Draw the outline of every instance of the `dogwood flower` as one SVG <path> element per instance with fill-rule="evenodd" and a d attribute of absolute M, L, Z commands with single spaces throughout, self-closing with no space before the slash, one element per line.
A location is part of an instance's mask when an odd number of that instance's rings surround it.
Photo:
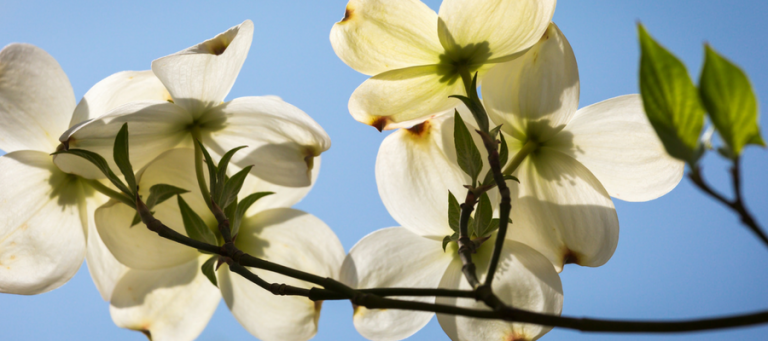
<path fill-rule="evenodd" d="M 462 273 L 456 243 L 451 243 L 444 252 L 440 239 L 417 235 L 402 226 L 375 231 L 365 237 L 354 246 L 345 260 L 341 272 L 341 280 L 351 286 L 359 288 L 402 287 L 437 288 L 472 290 Z M 550 314 L 561 314 L 563 295 L 560 278 L 548 259 L 533 249 L 521 243 L 510 241 L 505 244 L 500 257 L 500 266 L 494 277 L 492 288 L 501 300 L 517 308 Z M 548 332 L 551 327 L 438 314 L 438 321 L 445 332 L 453 340 L 535 340 Z M 415 333 L 427 324 L 434 314 L 423 312 L 396 310 L 371 310 L 357 306 L 353 318 L 356 329 L 366 338 L 379 341 L 403 339 Z M 469 299 L 460 299 L 444 297 L 413 297 L 405 299 L 477 309 L 489 309 L 484 303 Z M 484 280 L 493 249 L 495 235 L 481 245 L 473 258 L 480 280 Z"/>
<path fill-rule="evenodd" d="M 496 66 L 488 72 L 482 87 L 484 104 L 494 125 L 502 124 L 510 155 L 505 173 L 515 175 L 521 182 L 508 181 L 512 198 L 511 220 L 506 238 L 528 245 L 547 257 L 559 272 L 567 262 L 588 266 L 600 266 L 609 260 L 617 246 L 619 229 L 618 218 L 610 196 L 627 201 L 646 201 L 662 196 L 674 188 L 682 177 L 684 164 L 668 156 L 646 117 L 639 95 L 620 96 L 578 110 L 579 82 L 577 65 L 569 43 L 555 25 L 551 24 L 539 42 L 518 59 Z M 383 202 L 400 224 L 420 235 L 437 237 L 453 234 L 446 222 L 428 223 L 425 215 L 447 217 L 446 192 L 461 193 L 461 185 L 471 183 L 456 164 L 451 125 L 430 120 L 425 123 L 427 133 L 417 135 L 405 130 L 389 136 L 382 145 L 377 162 L 377 181 Z M 433 212 L 415 208 L 420 200 L 438 210 Z M 429 189 L 442 189 L 433 195 L 424 195 Z"/>
<path fill-rule="evenodd" d="M 93 211 L 106 200 L 98 194 L 80 177 L 64 172 L 54 165 L 49 154 L 55 152 L 59 143 L 55 137 L 69 128 L 127 102 L 142 99 L 152 99 L 142 89 L 152 88 L 154 84 L 143 73 L 125 72 L 111 76 L 91 88 L 76 108 L 73 90 L 66 75 L 54 58 L 40 48 L 26 44 L 11 44 L 0 50 L 0 148 L 8 153 L 0 157 L 0 222 L 0 292 L 20 294 L 37 294 L 54 289 L 66 282 L 76 273 L 85 256 L 90 267 L 107 258 L 95 257 L 105 249 L 98 239 L 93 222 Z M 97 288 L 103 284 L 96 281 Z M 86 251 L 86 237 L 89 245 Z"/>
<path fill-rule="evenodd" d="M 136 211 L 132 208 L 113 200 L 97 209 L 95 216 L 96 225 L 102 239 L 113 255 L 128 268 L 115 284 L 110 296 L 110 311 L 114 322 L 121 327 L 141 331 L 151 336 L 153 340 L 192 340 L 200 334 L 215 310 L 222 296 L 237 320 L 253 335 L 263 340 L 307 340 L 315 334 L 321 305 L 303 297 L 293 296 L 277 297 L 235 274 L 231 274 L 226 264 L 222 265 L 217 274 L 219 288 L 211 284 L 199 268 L 211 255 L 202 254 L 196 250 L 160 237 L 143 226 L 130 227 Z M 322 276 L 336 277 L 344 256 L 343 247 L 333 232 L 319 219 L 309 214 L 288 207 L 301 200 L 305 192 L 287 191 L 279 192 L 259 200 L 251 209 L 242 223 L 235 244 L 243 251 L 257 257 Z M 166 151 L 136 173 L 141 196 L 147 197 L 151 186 L 162 183 L 189 190 L 182 198 L 205 222 L 212 232 L 217 233 L 216 221 L 203 200 L 196 180 L 193 149 L 182 148 Z M 177 200 L 168 200 L 153 208 L 155 217 L 178 232 L 186 235 Z M 259 270 L 251 270 L 267 281 L 309 288 L 307 283 L 280 275 Z M 256 178 L 248 176 L 244 187 L 260 191 L 273 189 Z"/>
<path fill-rule="evenodd" d="M 277 185 L 289 187 L 306 187 L 310 185 L 312 170 L 319 155 L 330 147 L 330 140 L 324 130 L 304 112 L 274 96 L 254 97 L 243 97 L 223 102 L 233 85 L 250 49 L 253 33 L 253 22 L 247 21 L 199 44 L 152 62 L 152 71 L 171 95 L 168 99 L 148 101 L 121 106 L 107 115 L 71 129 L 59 139 L 68 148 L 86 149 L 107 156 L 111 155 L 112 141 L 124 122 L 130 122 L 131 132 L 131 163 L 138 169 L 165 151 L 178 146 L 192 147 L 192 137 L 199 139 L 209 148 L 214 157 L 220 157 L 227 151 L 242 145 L 251 146 L 251 153 L 243 156 L 235 155 L 233 166 L 254 165 L 251 173 L 261 179 Z M 55 161 L 60 168 L 90 178 L 99 178 L 104 176 L 96 171 L 84 173 L 83 168 L 56 157 Z M 105 157 L 114 168 L 111 158 Z"/>
<path fill-rule="evenodd" d="M 478 71 L 481 76 L 494 64 L 512 59 L 538 41 L 552 18 L 556 4 L 556 0 L 486 0 L 478 1 L 444 0 L 437 14 L 419 0 L 352 0 L 347 4 L 344 18 L 332 27 L 330 38 L 335 52 L 346 64 L 361 73 L 373 76 L 355 90 L 349 101 L 349 109 L 354 119 L 382 130 L 411 126 L 455 107 L 460 102 L 448 96 L 466 94 L 460 74 L 468 76 Z"/>

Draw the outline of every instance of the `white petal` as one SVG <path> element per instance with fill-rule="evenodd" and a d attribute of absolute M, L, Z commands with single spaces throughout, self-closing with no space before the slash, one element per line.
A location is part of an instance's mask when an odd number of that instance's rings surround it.
<path fill-rule="evenodd" d="M 68 78 L 55 59 L 43 50 L 32 45 L 13 43 L 0 50 L 0 149 L 9 152 L 25 149 L 53 152 L 58 144 L 55 138 L 67 128 L 75 102 L 74 94 Z"/>
<path fill-rule="evenodd" d="M 454 95 L 465 95 L 464 87 L 462 82 L 449 66 L 427 65 L 389 71 L 377 75 L 365 81 L 353 93 L 349 102 L 349 111 L 357 121 L 373 126 L 380 130 L 385 130 L 411 126 L 427 119 L 447 113 L 453 113 L 452 109 L 460 103 L 457 99 L 448 97 Z"/>
<path fill-rule="evenodd" d="M 471 185 L 471 179 L 458 167 L 453 137 L 453 117 L 447 117 L 430 120 L 412 130 L 402 129 L 391 134 L 383 141 L 378 153 L 376 165 L 376 177 L 379 193 L 385 206 L 394 219 L 404 227 L 417 234 L 441 239 L 446 235 L 452 234 L 448 221 L 448 191 L 452 193 L 462 203 L 467 192 L 463 185 Z"/>
<path fill-rule="evenodd" d="M 109 301 L 112 294 L 113 290 L 120 278 L 124 275 L 128 268 L 119 262 L 111 253 L 100 237 L 95 222 L 95 212 L 98 207 L 105 203 L 104 196 L 98 195 L 86 199 L 88 211 L 88 226 L 86 256 L 86 261 L 90 275 L 97 289 L 105 301 Z"/>
<path fill-rule="evenodd" d="M 185 109 L 177 105 L 163 101 L 133 102 L 119 107 L 105 116 L 97 118 L 82 125 L 76 125 L 61 136 L 60 140 L 71 149 L 85 149 L 99 154 L 106 159 L 114 171 L 118 170 L 113 160 L 113 151 L 114 139 L 124 123 L 128 123 L 128 128 L 130 136 L 130 159 L 134 170 L 140 169 L 160 154 L 174 147 L 189 136 L 188 127 L 192 122 L 192 118 Z M 59 154 L 54 156 L 54 163 L 65 172 L 79 175 L 91 179 L 97 179 L 106 177 L 96 167 L 79 157 L 72 155 Z"/>
<path fill-rule="evenodd" d="M 444 0 L 440 7 L 439 16 L 445 25 L 440 25 L 441 43 L 449 52 L 471 60 L 475 63 L 490 59 L 504 58 L 526 49 L 535 44 L 544 33 L 554 14 L 556 0 L 519 0 L 515 1 L 501 0 L 477 0 L 473 1 L 453 0 Z"/>
<path fill-rule="evenodd" d="M 171 101 L 171 96 L 157 77 L 149 70 L 144 71 L 124 71 L 113 74 L 97 83 L 88 91 L 75 108 L 71 121 L 70 126 L 104 115 L 123 104 L 140 101 Z"/>
<path fill-rule="evenodd" d="M 196 118 L 206 110 L 221 103 L 229 92 L 233 85 L 246 58 L 251 45 L 253 34 L 253 24 L 249 19 L 237 26 L 233 27 L 209 40 L 171 55 L 152 61 L 152 70 L 163 83 L 170 93 L 176 103 L 188 109 Z"/>
<path fill-rule="evenodd" d="M 526 245 L 508 240 L 502 250 L 498 269 L 494 275 L 493 290 L 502 301 L 516 308 L 543 313 L 559 315 L 562 309 L 563 294 L 561 281 L 551 263 L 542 255 Z M 491 320 L 480 319 L 438 314 L 438 321 L 445 332 L 453 341 L 486 340 L 536 340 L 549 331 L 551 327 Z M 451 265 L 440 283 L 441 287 L 469 290 L 470 288 L 461 271 L 461 262 L 457 259 Z M 478 269 L 478 275 L 484 280 L 493 246 L 488 240 L 473 259 Z M 490 310 L 484 303 L 468 299 L 440 297 L 436 301 L 440 304 L 456 305 L 461 307 Z"/>
<path fill-rule="evenodd" d="M 330 37 L 331 43 L 338 57 L 355 70 L 368 75 L 374 75 L 386 71 L 414 66 L 435 64 L 439 63 L 439 56 L 443 51 L 437 35 L 437 14 L 419 0 L 352 0 L 347 4 L 344 18 L 333 26 Z"/>
<path fill-rule="evenodd" d="M 341 270 L 341 281 L 354 288 L 381 288 L 394 287 L 437 288 L 441 278 L 456 253 L 456 247 L 448 248 L 445 253 L 441 246 L 441 241 L 420 236 L 400 227 L 379 230 L 367 235 L 354 246 L 345 260 Z M 356 305 L 354 316 L 354 324 L 359 333 L 368 339 L 377 341 L 400 340 L 410 336 L 425 326 L 432 317 L 433 313 L 388 309 L 380 310 L 376 309 L 370 310 Z M 400 297 L 406 299 L 429 303 L 434 303 L 434 297 Z"/>
<path fill-rule="evenodd" d="M 284 207 L 290 207 L 301 201 L 304 198 L 314 185 L 319 173 L 321 162 L 321 157 L 317 156 L 314 160 L 311 176 L 312 180 L 310 185 L 305 187 L 289 187 L 277 185 L 261 179 L 251 174 L 246 178 L 239 196 L 240 199 L 257 192 L 272 192 L 275 193 L 259 200 L 253 204 L 246 214 L 249 216 L 268 209 Z"/>
<path fill-rule="evenodd" d="M 330 148 L 331 143 L 326 131 L 308 115 L 296 107 L 273 96 L 265 97 L 244 97 L 233 100 L 215 108 L 201 118 L 201 132 L 203 143 L 210 148 L 213 156 L 219 156 L 236 147 L 245 145 L 250 147 L 235 154 L 232 162 L 240 167 L 254 165 L 250 173 L 273 184 L 290 187 L 305 187 L 311 185 L 311 172 L 314 166 L 314 158 Z"/>
<path fill-rule="evenodd" d="M 510 225 L 507 236 L 532 247 L 549 258 L 559 272 L 565 263 L 574 263 L 587 266 L 600 266 L 607 262 L 614 252 L 618 242 L 619 224 L 615 209 L 609 196 L 598 180 L 587 168 L 569 156 L 546 147 L 529 156 L 521 165 L 516 174 L 521 183 L 509 182 L 513 199 L 511 217 L 514 223 Z"/>
<path fill-rule="evenodd" d="M 669 156 L 646 116 L 643 109 L 642 101 L 639 95 L 626 95 L 611 99 L 580 109 L 564 130 L 557 135 L 555 143 L 561 147 L 557 149 L 570 155 L 583 164 L 597 177 L 611 196 L 628 201 L 645 201 L 657 198 L 671 191 L 681 180 L 684 170 L 684 163 Z"/>
<path fill-rule="evenodd" d="M 175 341 L 194 340 L 203 330 L 215 311 L 221 297 L 218 289 L 202 274 L 200 267 L 209 256 L 202 255 L 190 261 L 172 268 L 152 271 L 131 269 L 122 277 L 115 288 L 110 304 L 110 311 L 113 320 L 117 326 L 142 332 L 151 337 L 153 341 L 171 340 Z"/>
<path fill-rule="evenodd" d="M 74 176 L 62 173 L 52 163 L 47 153 L 35 151 L 15 151 L 0 157 L 0 204 L 0 292 L 31 295 L 48 291 L 57 288 L 69 280 L 78 271 L 85 255 L 85 236 L 83 232 L 84 206 L 84 193 L 83 184 Z"/>
<path fill-rule="evenodd" d="M 114 200 L 96 210 L 96 223 L 98 231 L 105 244 L 118 261 L 132 268 L 148 270 L 159 269 L 180 265 L 196 257 L 197 250 L 162 238 L 141 224 L 130 227 L 136 210 Z M 210 226 L 215 226 L 215 220 L 202 199 L 194 172 L 194 152 L 190 149 L 174 149 L 163 154 L 139 172 L 137 180 L 142 198 L 148 198 L 151 187 L 157 184 L 168 184 L 191 191 L 182 195 L 192 209 Z M 182 234 L 186 234 L 176 198 L 172 198 L 153 208 L 154 216 L 167 226 Z"/>
<path fill-rule="evenodd" d="M 336 278 L 344 256 L 343 247 L 333 232 L 319 219 L 309 214 L 296 210 L 285 208 L 264 211 L 244 221 L 235 244 L 245 252 L 257 257 L 279 264 L 321 276 Z M 277 340 L 307 340 L 315 335 L 322 302 L 313 302 L 307 298 L 295 296 L 276 296 L 258 287 L 238 275 L 229 272 L 229 268 L 225 265 L 218 270 L 219 281 L 224 299 L 235 317 L 253 336 L 266 341 Z M 306 288 L 313 286 L 308 283 L 271 272 L 252 269 L 252 271 L 270 283 L 281 283 Z"/>
<path fill-rule="evenodd" d="M 495 122 L 503 125 L 504 131 L 520 140 L 533 139 L 537 141 L 546 141 L 569 122 L 575 113 L 579 102 L 579 78 L 576 60 L 570 45 L 560 30 L 553 22 L 542 39 L 522 56 L 510 62 L 499 64 L 490 70 L 483 80 L 482 90 L 484 102 L 491 118 Z"/>

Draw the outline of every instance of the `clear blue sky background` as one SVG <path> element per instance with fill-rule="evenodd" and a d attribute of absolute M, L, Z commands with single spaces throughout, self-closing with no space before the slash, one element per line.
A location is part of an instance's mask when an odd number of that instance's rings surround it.
<path fill-rule="evenodd" d="M 0 47 L 12 42 L 27 42 L 45 49 L 59 61 L 72 83 L 78 99 L 98 80 L 121 70 L 147 70 L 152 60 L 203 41 L 246 19 L 252 19 L 256 28 L 251 52 L 229 97 L 276 94 L 312 115 L 330 134 L 334 146 L 324 155 L 321 173 L 315 189 L 297 207 L 320 217 L 335 230 L 347 250 L 372 230 L 396 225 L 378 198 L 374 176 L 374 163 L 379 144 L 386 135 L 353 120 L 346 109 L 349 95 L 365 78 L 336 58 L 328 39 L 330 27 L 344 15 L 345 0 L 204 2 L 200 1 L 72 1 L 2 0 L 0 7 Z M 621 224 L 620 242 L 612 261 L 600 268 L 567 267 L 562 274 L 565 297 L 564 314 L 575 316 L 656 319 L 700 317 L 768 309 L 768 251 L 739 223 L 734 215 L 701 194 L 685 179 L 671 194 L 646 204 L 615 201 Z M 765 1 L 560 1 L 554 19 L 573 45 L 581 73 L 581 106 L 624 94 L 637 92 L 638 47 L 635 23 L 641 20 L 658 40 L 682 57 L 697 80 L 705 41 L 742 66 L 749 74 L 763 104 L 768 100 L 768 23 L 764 18 L 768 5 Z M 107 303 L 101 300 L 84 266 L 71 282 L 52 292 L 32 297 L 0 295 L 0 338 L 4 340 L 142 340 L 143 335 L 114 327 L 109 316 Z M 543 340 L 763 340 L 768 338 L 768 326 L 725 331 L 676 335 L 644 335 L 588 334 L 556 329 Z M 764 177 L 768 162 L 766 151 L 751 146 L 745 153 L 745 194 L 749 206 L 763 224 L 768 225 L 768 181 Z M 352 324 L 349 302 L 325 302 L 316 340 L 361 340 Z M 238 325 L 222 303 L 199 340 L 247 340 L 253 338 Z M 713 154 L 704 160 L 705 175 L 722 189 L 727 190 L 726 165 Z M 447 340 L 435 319 L 411 340 Z M 440 0 L 426 2 L 437 10 Z"/>

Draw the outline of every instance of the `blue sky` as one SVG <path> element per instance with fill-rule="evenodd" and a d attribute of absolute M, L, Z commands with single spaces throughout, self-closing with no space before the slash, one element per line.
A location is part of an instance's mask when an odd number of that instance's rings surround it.
<path fill-rule="evenodd" d="M 275 94 L 304 110 L 323 126 L 332 138 L 333 147 L 324 155 L 319 179 L 314 189 L 297 207 L 321 218 L 334 229 L 347 250 L 365 235 L 377 229 L 396 225 L 379 200 L 374 179 L 374 163 L 379 144 L 386 135 L 353 120 L 346 109 L 349 95 L 366 78 L 337 59 L 328 40 L 330 27 L 344 15 L 345 0 L 304 1 L 166 2 L 136 0 L 128 2 L 4 0 L 0 14 L 0 47 L 15 41 L 38 45 L 56 58 L 68 75 L 78 99 L 99 80 L 117 71 L 148 69 L 152 60 L 203 41 L 246 19 L 254 20 L 255 32 L 250 54 L 229 97 Z M 621 225 L 620 243 L 611 261 L 601 268 L 566 267 L 561 276 L 565 293 L 564 315 L 646 319 L 691 318 L 768 309 L 768 250 L 747 231 L 730 212 L 701 194 L 685 179 L 672 193 L 648 203 L 615 202 Z M 639 55 L 635 23 L 641 21 L 654 36 L 685 61 L 696 81 L 701 66 L 704 41 L 744 68 L 751 78 L 760 99 L 768 99 L 768 35 L 768 25 L 763 16 L 768 9 L 765 1 L 561 1 L 553 18 L 573 46 L 581 73 L 581 106 L 638 90 L 637 72 Z M 106 303 L 101 300 L 84 266 L 71 282 L 52 292 L 32 297 L 0 295 L 0 327 L 4 340 L 141 340 L 143 335 L 113 326 Z M 768 335 L 768 326 L 716 332 L 673 335 L 597 335 L 555 329 L 543 340 L 758 340 Z M 768 181 L 763 176 L 768 165 L 767 151 L 750 146 L 744 154 L 744 189 L 748 205 L 763 224 L 768 225 Z M 325 302 L 316 340 L 363 340 L 352 327 L 352 310 L 348 302 Z M 235 322 L 223 302 L 199 340 L 245 340 L 253 338 Z M 727 165 L 712 154 L 704 160 L 704 175 L 721 190 L 728 191 Z M 435 319 L 411 340 L 447 340 Z M 435 10 L 441 1 L 426 1 Z"/>

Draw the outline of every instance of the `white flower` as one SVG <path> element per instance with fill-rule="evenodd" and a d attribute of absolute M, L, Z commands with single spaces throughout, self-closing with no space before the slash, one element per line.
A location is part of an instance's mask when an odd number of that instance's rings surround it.
<path fill-rule="evenodd" d="M 553 23 L 537 44 L 517 60 L 498 65 L 489 71 L 483 83 L 483 99 L 493 124 L 502 126 L 509 149 L 508 173 L 513 171 L 521 183 L 508 181 L 512 197 L 511 220 L 506 238 L 528 245 L 547 257 L 559 272 L 566 262 L 589 266 L 600 266 L 609 260 L 617 245 L 619 228 L 617 215 L 610 196 L 629 201 L 645 201 L 659 197 L 674 188 L 681 179 L 684 164 L 668 156 L 646 117 L 638 95 L 621 96 L 578 110 L 579 82 L 575 58 L 568 42 Z M 453 141 L 453 119 L 427 121 L 425 125 L 391 134 L 382 144 L 376 165 L 378 186 L 384 204 L 399 223 L 419 235 L 440 237 L 454 233 L 447 225 L 446 192 L 467 193 L 460 186 L 471 182 L 457 165 Z M 512 158 L 524 148 L 528 154 L 519 165 L 513 165 Z M 433 209 L 424 210 L 425 204 Z"/>
<path fill-rule="evenodd" d="M 232 162 L 234 166 L 254 165 L 250 174 L 277 185 L 289 187 L 306 187 L 311 185 L 315 158 L 330 147 L 330 140 L 324 130 L 304 112 L 274 96 L 236 98 L 228 102 L 223 102 L 233 85 L 250 49 L 253 33 L 253 23 L 248 20 L 207 41 L 174 54 L 152 61 L 152 71 L 170 93 L 170 98 L 125 105 L 104 116 L 70 130 L 59 139 L 70 148 L 88 149 L 104 156 L 110 155 L 114 137 L 124 122 L 129 122 L 131 159 L 134 168 L 141 168 L 161 153 L 179 145 L 192 146 L 192 135 L 198 138 L 211 150 L 213 157 L 220 157 L 227 151 L 241 145 L 251 146 L 250 154 L 236 155 Z M 57 157 L 55 161 L 62 169 L 91 178 L 104 177 L 99 172 L 78 173 L 83 167 L 65 162 Z M 104 157 L 113 165 L 110 157 Z"/>
<path fill-rule="evenodd" d="M 466 94 L 460 74 L 484 73 L 494 64 L 512 59 L 538 41 L 553 16 L 556 0 L 444 0 L 438 14 L 418 0 L 351 0 L 347 5 L 344 18 L 333 26 L 330 39 L 336 54 L 348 65 L 359 72 L 373 76 L 356 89 L 349 100 L 349 110 L 355 119 L 380 130 L 411 126 L 455 107 L 460 102 L 447 96 Z"/>
<path fill-rule="evenodd" d="M 0 50 L 0 148 L 9 154 L 0 157 L 0 254 L 0 292 L 23 294 L 36 294 L 55 289 L 67 281 L 77 272 L 86 254 L 86 235 L 88 240 L 87 258 L 90 267 L 95 265 L 90 261 L 103 250 L 93 224 L 93 210 L 105 200 L 78 176 L 65 173 L 54 165 L 49 154 L 55 152 L 59 143 L 55 138 L 69 128 L 126 102 L 152 98 L 140 90 L 153 86 L 150 82 L 140 81 L 146 78 L 145 73 L 126 72 L 113 75 L 94 86 L 76 108 L 73 90 L 66 75 L 52 56 L 37 47 L 26 44 L 11 44 Z"/>
<path fill-rule="evenodd" d="M 136 210 L 114 200 L 97 209 L 95 217 L 97 228 L 104 242 L 115 257 L 129 268 L 116 282 L 110 298 L 110 309 L 114 322 L 121 327 L 150 333 L 153 340 L 191 340 L 197 337 L 209 320 L 222 296 L 239 322 L 256 337 L 265 340 L 307 340 L 315 334 L 321 305 L 299 296 L 275 296 L 236 274 L 231 274 L 226 264 L 221 267 L 217 274 L 220 290 L 213 286 L 201 272 L 200 267 L 211 255 L 201 254 L 196 250 L 160 237 L 142 225 L 130 227 Z M 288 207 L 299 201 L 305 195 L 305 191 L 279 191 L 274 194 L 261 199 L 252 207 L 240 228 L 235 244 L 243 251 L 257 257 L 300 270 L 327 277 L 336 277 L 344 256 L 344 250 L 334 233 L 319 219 L 309 214 Z M 194 169 L 194 152 L 190 149 L 172 149 L 162 154 L 139 172 L 137 176 L 141 195 L 147 198 L 150 187 L 156 184 L 169 184 L 191 191 L 181 196 L 216 234 L 216 221 L 203 200 L 198 186 Z M 155 207 L 155 217 L 171 228 L 186 235 L 177 200 L 173 198 Z M 251 270 L 267 281 L 309 288 L 310 284 L 280 275 L 255 269 Z M 272 186 L 249 176 L 244 187 L 259 191 L 272 191 Z"/>
<path fill-rule="evenodd" d="M 364 238 L 354 246 L 345 260 L 341 272 L 341 280 L 351 286 L 359 288 L 402 287 L 436 288 L 472 290 L 461 271 L 462 263 L 458 256 L 456 244 L 451 243 L 445 252 L 440 239 L 416 235 L 403 226 L 375 231 Z M 550 262 L 542 255 L 524 244 L 508 241 L 503 248 L 492 288 L 501 300 L 517 308 L 544 313 L 559 315 L 562 309 L 563 295 L 560 278 Z M 438 314 L 438 321 L 445 332 L 453 340 L 535 340 L 549 331 L 551 327 Z M 379 341 L 404 339 L 425 326 L 432 317 L 432 313 L 391 309 L 369 310 L 363 307 L 355 307 L 354 322 L 356 329 L 366 338 Z M 472 259 L 477 267 L 480 280 L 484 280 L 493 249 L 495 236 L 482 244 Z M 469 299 L 423 297 L 419 298 L 406 298 L 428 303 L 436 303 L 478 309 L 489 309 L 484 303 Z"/>

